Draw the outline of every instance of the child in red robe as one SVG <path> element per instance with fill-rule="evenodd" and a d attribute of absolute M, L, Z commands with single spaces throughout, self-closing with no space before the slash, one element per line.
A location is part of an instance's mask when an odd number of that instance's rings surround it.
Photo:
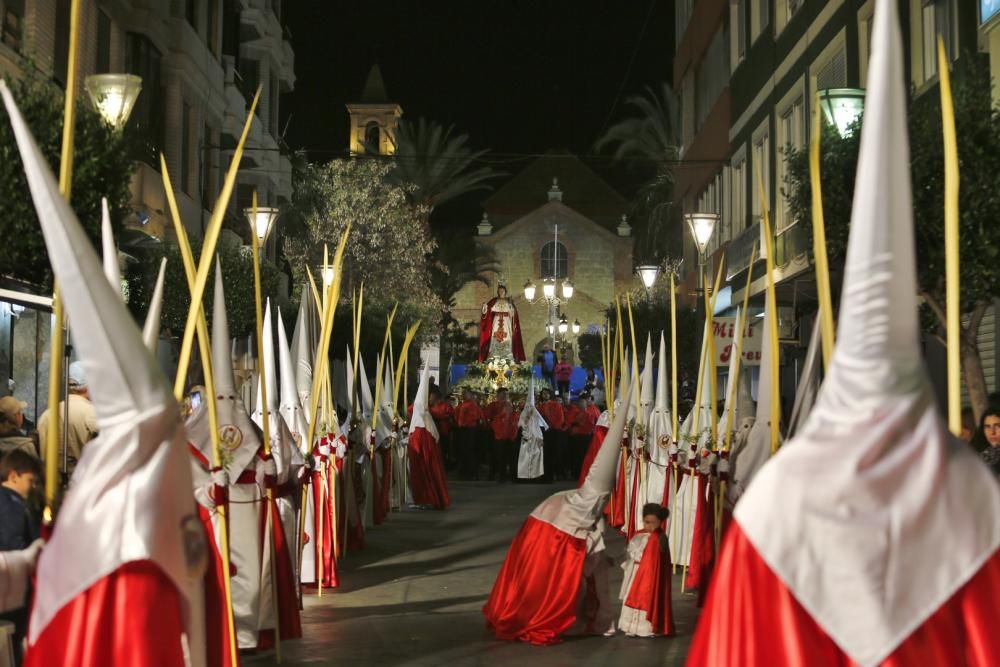
<path fill-rule="evenodd" d="M 669 636 L 675 634 L 671 608 L 671 565 L 667 538 L 663 530 L 664 522 L 669 515 L 669 510 L 655 503 L 648 503 L 643 508 L 643 528 L 629 541 L 623 566 L 625 573 L 620 595 L 623 605 L 618 626 L 629 637 L 644 637 Z"/>

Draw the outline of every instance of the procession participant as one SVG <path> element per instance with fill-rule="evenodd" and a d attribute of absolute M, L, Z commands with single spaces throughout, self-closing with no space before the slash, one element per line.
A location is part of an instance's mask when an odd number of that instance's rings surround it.
<path fill-rule="evenodd" d="M 601 412 L 594 426 L 589 445 L 581 466 L 581 470 L 577 482 L 578 487 L 582 485 L 597 454 L 599 452 L 611 422 L 609 410 Z"/>
<path fill-rule="evenodd" d="M 481 363 L 492 357 L 511 359 L 517 362 L 525 362 L 525 356 L 517 310 L 511 298 L 507 296 L 506 286 L 501 282 L 497 287 L 497 296 L 491 299 L 483 305 L 480 323 L 479 348 L 479 362 Z"/>
<path fill-rule="evenodd" d="M 363 513 L 365 491 L 362 482 L 362 470 L 359 460 L 363 461 L 367 459 L 368 440 L 364 428 L 365 418 L 361 411 L 360 392 L 356 393 L 354 383 L 355 379 L 351 351 L 348 345 L 344 361 L 347 410 L 345 421 L 340 424 L 340 433 L 343 438 L 343 448 L 338 452 L 334 462 L 337 469 L 339 493 L 338 504 L 341 509 L 338 518 L 338 534 L 341 540 L 342 548 L 352 551 L 362 550 L 365 546 L 365 521 Z"/>
<path fill-rule="evenodd" d="M 375 437 L 376 448 L 374 461 L 375 467 L 375 485 L 376 501 L 374 505 L 374 523 L 378 525 L 384 521 L 390 511 L 392 504 L 391 490 L 395 473 L 394 466 L 395 447 L 399 435 L 396 428 L 394 406 L 392 360 L 387 354 L 384 364 L 383 382 L 380 397 L 379 414 L 376 426 Z"/>
<path fill-rule="evenodd" d="M 498 639 L 523 641 L 538 645 L 557 643 L 578 618 L 581 589 L 586 592 L 585 561 L 588 557 L 601 558 L 604 550 L 603 533 L 605 526 L 602 513 L 610 495 L 618 449 L 625 426 L 627 412 L 623 410 L 618 413 L 584 484 L 579 488 L 554 494 L 537 506 L 521 527 L 511 545 L 483 611 L 488 627 Z M 590 592 L 599 597 L 607 593 L 598 589 Z M 598 609 L 604 606 L 600 602 L 591 609 Z M 624 396 L 631 396 L 627 388 Z"/>
<path fill-rule="evenodd" d="M 279 604 L 279 635 L 282 640 L 301 637 L 298 596 L 298 554 L 299 540 L 295 538 L 299 532 L 297 508 L 301 498 L 301 486 L 308 472 L 296 442 L 279 411 L 278 383 L 270 302 L 268 298 L 262 324 L 262 344 L 264 355 L 261 365 L 266 382 L 267 406 L 271 456 L 275 464 L 276 474 L 271 493 L 274 505 L 270 518 L 275 527 L 274 572 Z M 257 404 L 251 419 L 263 434 L 263 416 L 261 382 L 258 376 Z M 265 567 L 270 569 L 271 549 L 264 548 Z"/>
<path fill-rule="evenodd" d="M 535 406 L 535 379 L 533 374 L 529 379 L 529 385 L 526 397 L 526 402 L 518 417 L 518 423 L 521 433 L 521 439 L 517 457 L 517 479 L 534 480 L 544 476 L 544 430 L 549 427 Z"/>
<path fill-rule="evenodd" d="M 409 430 L 408 452 L 411 490 L 414 504 L 419 507 L 440 510 L 445 509 L 451 504 L 443 462 L 438 442 L 438 434 L 428 406 L 428 396 L 430 388 L 429 375 L 429 366 L 425 364 L 420 380 L 413 406 Z"/>
<path fill-rule="evenodd" d="M 475 392 L 475 398 L 480 411 L 480 419 L 477 425 L 476 434 L 476 441 L 478 449 L 478 455 L 479 467 L 484 461 L 488 467 L 487 479 L 494 482 L 495 468 L 494 456 L 495 448 L 493 433 L 491 427 L 491 417 L 488 413 L 489 406 L 486 396 L 483 392 Z M 477 475 L 481 469 L 477 467 Z"/>
<path fill-rule="evenodd" d="M 253 424 L 235 385 L 221 267 L 217 260 L 215 272 L 211 345 L 220 444 L 225 453 L 229 480 L 227 525 L 229 537 L 232 605 L 239 649 L 255 650 L 266 645 L 265 631 L 275 628 L 273 585 L 270 567 L 265 567 L 264 550 L 271 551 L 263 533 L 267 507 L 265 491 L 269 484 L 274 485 L 277 470 L 273 459 L 265 460 L 261 455 L 263 448 L 258 429 Z M 188 441 L 201 455 L 206 463 L 212 460 L 212 442 L 206 401 L 212 398 L 207 396 L 186 421 Z M 221 527 L 216 523 L 216 536 Z M 273 527 L 280 531 L 280 523 Z"/>
<path fill-rule="evenodd" d="M 829 370 L 806 424 L 761 470 L 736 507 L 705 608 L 688 657 L 688 665 L 801 665 L 804 657 L 816 664 L 904 665 L 1000 665 L 1000 634 L 992 631 L 1000 588 L 1000 485 L 970 449 L 951 435 L 938 410 L 921 352 L 906 115 L 905 66 L 896 1 L 876 0 L 868 80 L 837 338 Z"/>
<path fill-rule="evenodd" d="M 554 398 L 551 390 L 545 386 L 541 391 L 541 402 L 537 409 L 548 426 L 544 433 L 544 482 L 557 481 L 563 473 L 563 461 L 562 457 L 565 415 L 561 401 Z"/>
<path fill-rule="evenodd" d="M 465 480 L 478 480 L 479 458 L 479 449 L 477 439 L 478 426 L 482 418 L 481 410 L 470 389 L 464 388 L 462 394 L 462 401 L 455 410 L 456 432 L 461 475 Z"/>
<path fill-rule="evenodd" d="M 623 604 L 617 627 L 626 633 L 626 637 L 648 637 L 673 635 L 675 631 L 671 606 L 671 564 L 664 524 L 669 515 L 669 510 L 656 503 L 646 503 L 642 509 L 643 528 L 629 541 L 626 550 L 626 559 L 622 566 L 625 572 L 619 596 Z"/>
<path fill-rule="evenodd" d="M 647 477 L 646 502 L 659 504 L 666 508 L 670 506 L 676 486 L 677 471 L 673 466 L 677 449 L 672 441 L 672 417 L 668 404 L 666 356 L 665 336 L 661 333 L 660 339 L 655 396 L 647 427 L 648 431 L 647 446 L 649 461 L 647 468 Z"/>
<path fill-rule="evenodd" d="M 459 460 L 458 447 L 456 441 L 454 424 L 455 418 L 455 409 L 450 400 L 442 400 L 440 386 L 432 384 L 430 389 L 429 398 L 430 412 L 438 430 L 442 452 L 446 465 L 453 466 L 457 465 Z"/>
<path fill-rule="evenodd" d="M 586 395 L 581 395 L 577 400 L 576 404 L 571 406 L 567 412 L 566 419 L 569 430 L 569 447 L 571 467 L 570 472 L 573 478 L 580 477 L 584 457 L 590 444 L 594 429 L 595 423 L 587 409 L 588 401 Z"/>
<path fill-rule="evenodd" d="M 160 368 L 145 347 L 131 315 L 103 277 L 99 261 L 84 230 L 67 203 L 4 82 L 0 81 L 0 91 L 11 123 L 66 314 L 76 332 L 75 345 L 96 400 L 94 407 L 99 435 L 82 450 L 72 491 L 65 496 L 50 538 L 38 561 L 35 596 L 29 624 L 27 665 L 113 664 L 151 664 L 177 667 L 186 663 L 182 634 L 190 637 L 193 606 L 201 604 L 199 583 L 204 566 L 204 533 L 198 525 L 179 409 Z M 196 665 L 204 664 L 204 645 L 189 643 L 186 655 Z"/>
<path fill-rule="evenodd" d="M 489 405 L 490 425 L 493 436 L 493 456 L 491 460 L 491 480 L 499 482 L 513 481 L 516 476 L 516 455 L 514 449 L 518 426 L 517 421 L 513 419 L 514 409 L 513 405 L 509 399 L 509 391 L 505 388 L 499 388 L 495 400 Z"/>

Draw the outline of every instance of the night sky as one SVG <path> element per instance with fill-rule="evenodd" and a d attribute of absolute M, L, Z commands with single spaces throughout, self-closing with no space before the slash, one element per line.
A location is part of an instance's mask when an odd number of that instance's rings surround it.
<path fill-rule="evenodd" d="M 563 0 L 430 0 L 390 1 L 294 0 L 283 4 L 295 54 L 296 88 L 283 102 L 288 128 L 285 141 L 294 149 L 307 149 L 311 160 L 322 161 L 346 154 L 349 124 L 344 104 L 358 99 L 371 65 L 379 63 L 389 97 L 402 106 L 405 118 L 427 117 L 469 134 L 472 147 L 493 150 L 500 169 L 514 174 L 530 155 L 563 148 L 584 156 L 593 154 L 593 144 L 605 126 L 622 116 L 624 99 L 672 77 L 673 5 L 666 0 L 571 1 Z M 607 171 L 607 158 L 586 160 L 599 171 Z M 628 185 L 615 177 L 623 191 Z"/>

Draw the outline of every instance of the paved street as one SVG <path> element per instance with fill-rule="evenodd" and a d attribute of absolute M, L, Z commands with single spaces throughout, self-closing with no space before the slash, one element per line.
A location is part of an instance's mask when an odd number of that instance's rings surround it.
<path fill-rule="evenodd" d="M 571 638 L 556 647 L 541 647 L 497 641 L 487 632 L 480 612 L 514 533 L 536 503 L 561 486 L 557 485 L 509 485 L 451 482 L 453 508 L 445 512 L 409 511 L 394 515 L 368 534 L 367 549 L 350 555 L 342 562 L 342 588 L 319 597 L 308 595 L 303 614 L 304 639 L 283 644 L 282 665 L 413 665 L 510 666 L 615 665 L 681 665 L 690 639 L 696 614 L 693 595 L 679 595 L 679 573 L 674 580 L 674 606 L 679 636 L 671 639 Z M 624 540 L 617 534 L 608 538 L 610 553 L 617 558 L 624 550 Z M 243 661 L 250 666 L 275 664 L 273 653 Z M 621 571 L 616 567 L 613 594 L 617 594 Z"/>

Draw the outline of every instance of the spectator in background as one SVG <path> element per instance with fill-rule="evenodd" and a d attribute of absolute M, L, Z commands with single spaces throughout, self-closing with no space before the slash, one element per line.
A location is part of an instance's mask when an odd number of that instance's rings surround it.
<path fill-rule="evenodd" d="M 478 480 L 478 471 L 479 463 L 477 433 L 479 424 L 482 419 L 481 411 L 470 389 L 464 389 L 462 401 L 455 410 L 456 438 L 461 475 L 468 480 Z"/>
<path fill-rule="evenodd" d="M 449 400 L 442 400 L 440 389 L 437 385 L 432 384 L 429 390 L 429 410 L 439 434 L 439 442 L 445 463 L 454 466 L 457 460 L 455 449 L 453 434 L 454 408 Z"/>
<path fill-rule="evenodd" d="M 493 457 L 491 463 L 491 479 L 503 483 L 516 480 L 517 472 L 517 451 L 515 447 L 518 429 L 514 407 L 508 397 L 508 391 L 502 388 L 497 391 L 497 399 L 490 405 L 490 422 L 493 434 Z"/>
<path fill-rule="evenodd" d="M 41 476 L 40 462 L 37 457 L 23 450 L 17 449 L 4 455 L 0 463 L 0 547 L 1 552 L 12 552 L 25 550 L 38 538 L 39 522 L 29 508 L 28 499 L 29 495 Z M 13 638 L 15 650 L 15 664 L 20 664 L 20 650 L 27 628 L 29 604 L 27 600 L 23 606 L 0 614 L 0 619 L 12 622 L 15 627 Z"/>
<path fill-rule="evenodd" d="M 36 457 L 38 455 L 35 443 L 33 439 L 25 435 L 22 429 L 24 421 L 23 409 L 28 405 L 24 402 L 19 400 L 12 396 L 6 396 L 0 399 L 0 457 L 14 450 L 23 450 Z"/>
<path fill-rule="evenodd" d="M 81 455 L 83 447 L 98 434 L 95 411 L 90 399 L 85 371 L 81 361 L 71 363 L 68 370 L 69 379 L 68 410 L 68 423 L 60 426 L 67 428 L 67 448 L 68 474 L 71 475 Z M 40 437 L 41 457 L 44 461 L 46 451 L 47 426 L 51 409 L 47 409 L 39 419 L 38 432 Z M 58 407 L 60 420 L 64 414 L 64 402 L 60 402 Z M 61 446 L 56 447 L 61 450 Z"/>
<path fill-rule="evenodd" d="M 589 367 L 586 371 L 586 378 L 584 386 L 581 393 L 585 393 L 592 396 L 597 386 L 597 379 L 595 370 Z"/>
<path fill-rule="evenodd" d="M 579 477 L 584 457 L 589 447 L 597 419 L 592 417 L 588 410 L 589 401 L 586 395 L 582 394 L 577 400 L 576 404 L 571 406 L 567 412 L 566 419 L 569 430 L 569 472 L 572 480 Z"/>
<path fill-rule="evenodd" d="M 572 375 L 573 367 L 564 354 L 555 367 L 554 372 L 559 394 L 564 397 L 569 397 L 570 393 L 570 382 Z"/>
<path fill-rule="evenodd" d="M 541 393 L 541 403 L 536 407 L 548 426 L 543 435 L 544 474 L 543 481 L 547 483 L 558 480 L 564 470 L 563 461 L 565 416 L 561 401 L 553 398 L 550 388 L 542 388 Z"/>
<path fill-rule="evenodd" d="M 983 414 L 979 427 L 972 444 L 982 451 L 982 456 L 984 461 L 996 475 L 1000 476 L 1000 408 L 992 406 Z"/>
<path fill-rule="evenodd" d="M 970 444 L 973 442 L 976 430 L 976 424 L 973 411 L 971 408 L 963 408 L 961 415 L 961 431 L 959 435 L 959 439 Z"/>
<path fill-rule="evenodd" d="M 555 352 L 552 351 L 550 343 L 545 342 L 543 346 L 542 350 L 539 354 L 537 360 L 540 366 L 543 378 L 548 381 L 550 386 L 555 387 L 556 385 L 554 374 L 557 360 Z"/>

